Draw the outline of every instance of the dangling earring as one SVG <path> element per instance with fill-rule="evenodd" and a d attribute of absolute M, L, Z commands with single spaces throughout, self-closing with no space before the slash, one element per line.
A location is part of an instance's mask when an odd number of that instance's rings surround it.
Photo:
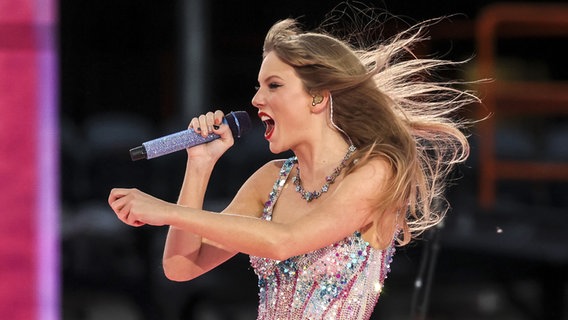
<path fill-rule="evenodd" d="M 323 96 L 319 95 L 314 95 L 313 97 L 312 106 L 315 106 L 323 101 Z"/>
<path fill-rule="evenodd" d="M 338 126 L 335 124 L 333 115 L 334 113 L 333 97 L 330 93 L 329 97 L 330 105 L 330 121 L 333 127 L 342 133 L 348 140 L 350 145 L 353 145 L 353 142 L 348 134 Z M 356 158 L 355 162 L 357 160 Z"/>

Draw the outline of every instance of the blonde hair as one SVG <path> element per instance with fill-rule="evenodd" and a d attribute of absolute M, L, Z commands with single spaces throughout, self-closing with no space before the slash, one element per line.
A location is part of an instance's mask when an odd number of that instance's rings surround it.
<path fill-rule="evenodd" d="M 397 35 L 390 40 L 368 48 L 357 48 L 324 32 L 303 32 L 295 19 L 285 19 L 272 26 L 265 38 L 263 55 L 273 52 L 283 61 L 293 67 L 303 82 L 308 92 L 331 91 L 334 123 L 345 133 L 358 149 L 346 171 L 346 175 L 370 159 L 380 157 L 390 163 L 391 175 L 384 190 L 377 195 L 375 224 L 379 242 L 383 247 L 389 244 L 396 228 L 403 230 L 398 239 L 400 245 L 407 244 L 412 238 L 441 221 L 447 209 L 437 205 L 435 199 L 442 199 L 446 178 L 455 164 L 462 162 L 468 157 L 469 147 L 467 139 L 460 129 L 463 124 L 451 118 L 461 107 L 476 100 L 475 96 L 466 91 L 455 88 L 454 83 L 427 80 L 434 69 L 455 64 L 446 60 L 417 58 L 411 54 L 411 47 L 422 40 L 421 34 L 425 25 L 419 25 Z M 404 220 L 398 217 L 404 213 Z"/>

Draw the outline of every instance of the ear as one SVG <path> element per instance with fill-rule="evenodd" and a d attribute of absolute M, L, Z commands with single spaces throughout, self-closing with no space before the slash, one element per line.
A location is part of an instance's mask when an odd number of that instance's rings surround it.
<path fill-rule="evenodd" d="M 311 109 L 313 113 L 319 113 L 327 109 L 327 105 L 328 107 L 330 93 L 326 89 L 326 91 L 313 92 L 311 93 L 312 97 Z"/>

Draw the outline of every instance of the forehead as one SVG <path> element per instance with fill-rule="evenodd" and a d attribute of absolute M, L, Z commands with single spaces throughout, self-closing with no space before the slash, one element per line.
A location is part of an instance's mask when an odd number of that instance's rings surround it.
<path fill-rule="evenodd" d="M 267 79 L 274 76 L 279 77 L 285 79 L 292 77 L 298 78 L 293 67 L 287 64 L 280 59 L 274 52 L 269 52 L 263 60 L 259 72 L 259 81 Z"/>

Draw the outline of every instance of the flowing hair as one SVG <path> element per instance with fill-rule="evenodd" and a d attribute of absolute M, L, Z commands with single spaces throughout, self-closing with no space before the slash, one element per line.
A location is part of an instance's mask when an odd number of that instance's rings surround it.
<path fill-rule="evenodd" d="M 351 44 L 351 40 L 341 40 L 324 31 L 304 32 L 295 19 L 285 19 L 274 24 L 266 35 L 263 50 L 263 55 L 273 52 L 283 61 L 294 68 L 308 92 L 327 90 L 331 93 L 333 124 L 358 148 L 349 163 L 345 174 L 349 174 L 359 166 L 375 158 L 385 159 L 390 167 L 390 173 L 384 189 L 377 193 L 375 204 L 375 223 L 379 245 L 387 247 L 397 229 L 402 231 L 397 239 L 400 245 L 405 245 L 414 237 L 443 220 L 448 206 L 440 206 L 438 200 L 442 200 L 448 176 L 455 165 L 466 160 L 469 154 L 469 145 L 466 137 L 462 131 L 465 121 L 455 117 L 463 106 L 479 100 L 471 92 L 459 88 L 460 82 L 436 80 L 435 72 L 441 68 L 456 67 L 456 62 L 431 58 L 419 58 L 412 54 L 413 47 L 424 40 L 424 31 L 429 24 L 422 23 L 397 34 L 389 40 L 366 47 Z"/>

